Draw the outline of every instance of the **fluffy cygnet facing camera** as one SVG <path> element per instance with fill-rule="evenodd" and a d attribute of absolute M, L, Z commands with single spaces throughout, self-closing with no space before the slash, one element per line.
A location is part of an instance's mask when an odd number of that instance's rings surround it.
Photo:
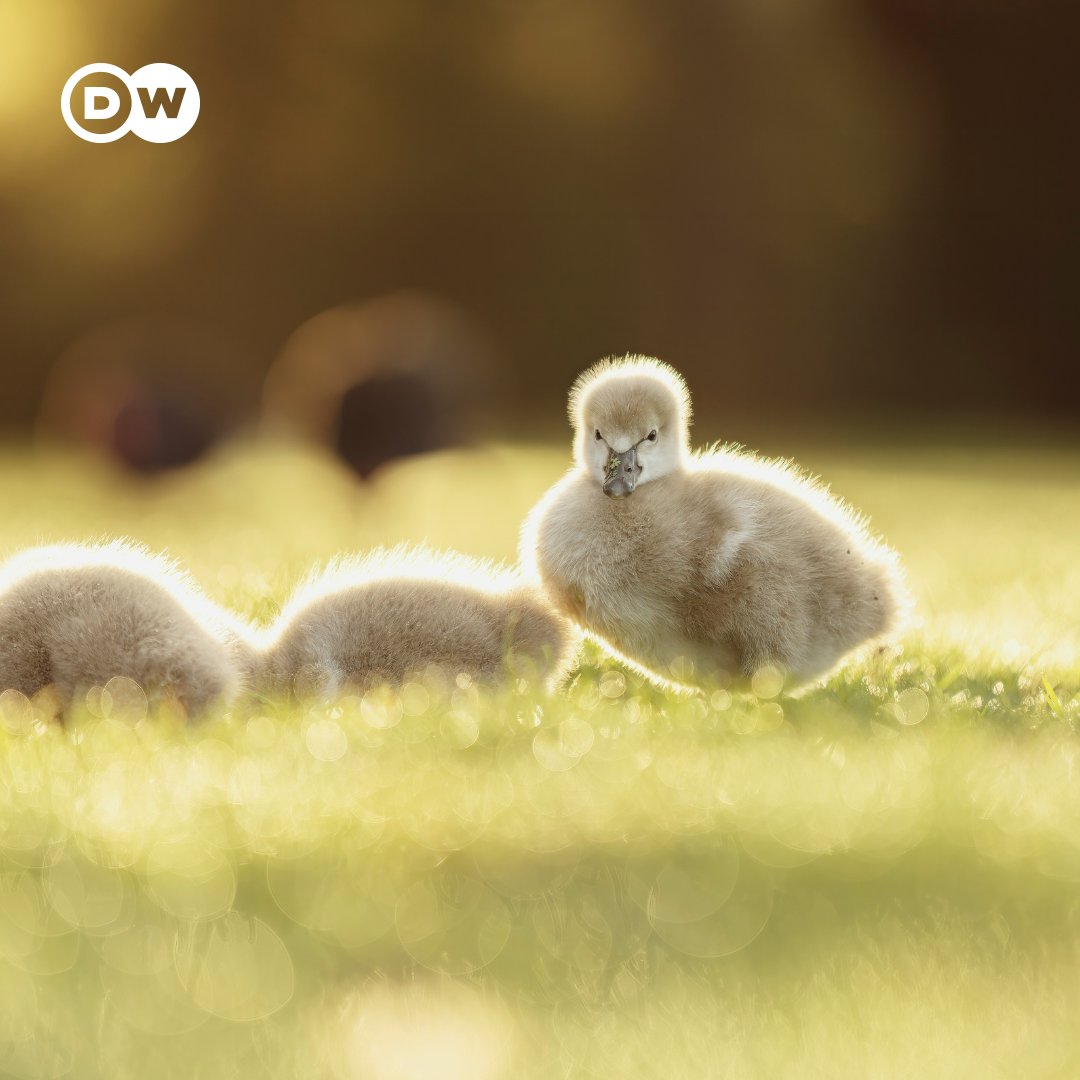
<path fill-rule="evenodd" d="M 533 508 L 522 534 L 522 561 L 534 569 L 555 605 L 614 652 L 656 676 L 677 681 L 706 682 L 722 676 L 749 677 L 766 665 L 781 669 L 793 684 L 827 673 L 848 651 L 893 629 L 907 599 L 895 554 L 871 535 L 862 519 L 825 489 L 790 465 L 734 449 L 692 451 L 689 444 L 690 396 L 681 375 L 653 358 L 630 357 L 600 362 L 576 380 L 568 405 L 575 432 L 573 467 Z"/>

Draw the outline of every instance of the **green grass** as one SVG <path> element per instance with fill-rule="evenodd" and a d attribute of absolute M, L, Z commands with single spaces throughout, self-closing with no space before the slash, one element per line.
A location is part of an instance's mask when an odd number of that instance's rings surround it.
<path fill-rule="evenodd" d="M 1046 450 L 809 450 L 803 459 L 860 508 L 904 555 L 921 619 L 896 650 L 861 661 L 799 697 L 670 696 L 591 653 L 567 691 L 547 701 L 525 685 L 491 696 L 466 685 L 414 684 L 301 712 L 270 702 L 187 728 L 149 717 L 122 683 L 65 731 L 45 727 L 23 703 L 8 698 L 0 714 L 0 1076 L 100 1078 L 411 1078 L 1062 1077 L 1080 1074 L 1080 893 L 1080 560 L 1080 454 Z M 563 465 L 563 450 L 504 447 L 406 462 L 365 490 L 318 457 L 242 447 L 189 474 L 141 489 L 90 463 L 11 450 L 0 456 L 0 553 L 41 542 L 126 534 L 176 555 L 215 598 L 265 620 L 312 561 L 378 543 L 425 540 L 482 556 L 513 557 L 519 519 Z"/>

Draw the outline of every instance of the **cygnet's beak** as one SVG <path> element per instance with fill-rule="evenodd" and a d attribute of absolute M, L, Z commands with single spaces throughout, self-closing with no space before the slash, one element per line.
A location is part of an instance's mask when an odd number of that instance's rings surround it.
<path fill-rule="evenodd" d="M 627 496 L 635 491 L 638 470 L 637 461 L 637 450 L 636 446 L 622 453 L 611 450 L 608 460 L 603 487 L 604 494 L 614 498 Z"/>

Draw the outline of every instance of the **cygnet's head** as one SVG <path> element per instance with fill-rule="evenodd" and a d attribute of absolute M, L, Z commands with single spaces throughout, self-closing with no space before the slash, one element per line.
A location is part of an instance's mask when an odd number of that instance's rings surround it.
<path fill-rule="evenodd" d="M 575 452 L 577 463 L 611 498 L 629 496 L 639 486 L 679 470 L 688 452 L 688 429 L 691 412 L 690 397 L 683 379 L 674 369 L 658 360 L 630 355 L 623 359 L 607 359 L 591 367 L 578 378 L 569 396 L 569 414 L 576 433 Z"/>

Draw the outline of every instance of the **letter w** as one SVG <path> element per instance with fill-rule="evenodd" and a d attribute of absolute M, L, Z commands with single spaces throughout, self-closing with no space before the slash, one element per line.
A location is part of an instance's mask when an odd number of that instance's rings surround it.
<path fill-rule="evenodd" d="M 167 118 L 174 119 L 178 116 L 187 87 L 177 87 L 171 94 L 161 87 L 155 89 L 152 98 L 147 88 L 139 86 L 138 91 L 145 116 L 149 119 L 155 117 L 163 110 Z"/>

